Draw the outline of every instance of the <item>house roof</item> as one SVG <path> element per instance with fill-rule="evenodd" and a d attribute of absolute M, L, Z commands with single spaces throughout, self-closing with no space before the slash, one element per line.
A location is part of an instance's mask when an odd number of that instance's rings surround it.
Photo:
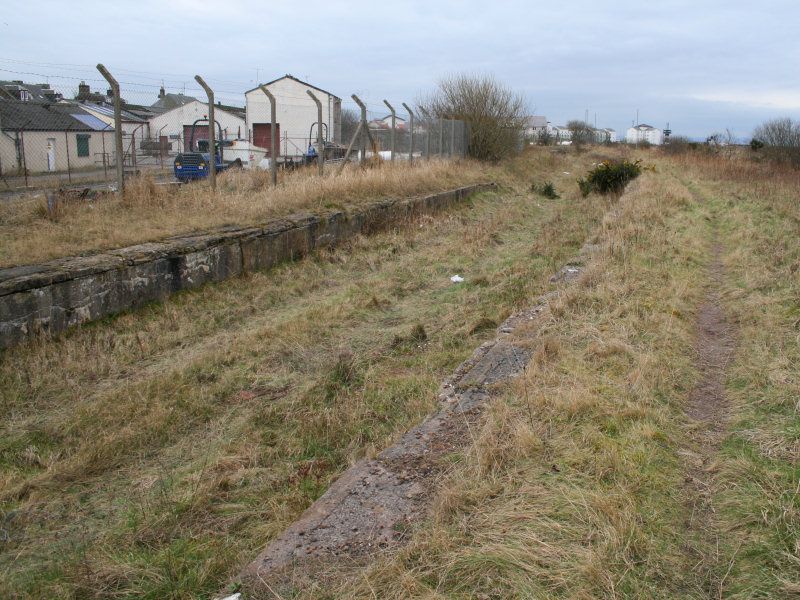
<path fill-rule="evenodd" d="M 525 126 L 533 128 L 538 127 L 545 127 L 547 124 L 547 120 L 545 116 L 536 115 L 532 115 L 525 118 Z"/>
<path fill-rule="evenodd" d="M 656 129 L 656 128 L 647 124 L 640 124 L 633 127 L 634 129 L 643 130 L 652 130 Z"/>
<path fill-rule="evenodd" d="M 183 94 L 167 93 L 151 105 L 152 109 L 163 112 L 189 103 L 198 99 L 191 96 L 187 96 Z"/>
<path fill-rule="evenodd" d="M 94 111 L 104 116 L 114 118 L 114 107 L 105 103 L 83 102 L 79 104 L 87 110 Z M 121 117 L 123 121 L 142 123 L 146 122 L 146 120 L 125 109 L 121 109 Z"/>
<path fill-rule="evenodd" d="M 340 100 L 341 98 L 330 92 L 301 80 L 289 74 L 283 76 L 263 84 L 262 85 L 268 86 L 274 83 L 287 78 L 307 87 L 321 92 Z M 258 90 L 260 86 L 256 86 L 256 87 L 246 91 L 246 94 L 253 91 Z"/>
<path fill-rule="evenodd" d="M 61 94 L 52 89 L 49 84 L 45 83 L 37 84 L 29 84 L 19 80 L 12 81 L 6 80 L 0 80 L 0 98 L 11 99 L 20 99 L 14 94 L 20 90 L 27 90 L 32 97 L 32 101 L 43 102 L 52 102 L 61 98 Z"/>
<path fill-rule="evenodd" d="M 54 104 L 34 102 L 28 102 L 0 99 L 0 125 L 4 130 L 21 131 L 96 131 L 109 130 L 110 127 L 92 115 L 82 110 L 79 106 L 71 104 Z"/>

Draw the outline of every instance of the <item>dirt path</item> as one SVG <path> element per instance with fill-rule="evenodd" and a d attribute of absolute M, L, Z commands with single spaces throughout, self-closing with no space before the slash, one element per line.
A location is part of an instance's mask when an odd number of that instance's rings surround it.
<path fill-rule="evenodd" d="M 722 248 L 715 240 L 712 251 L 712 261 L 709 267 L 709 290 L 697 314 L 695 348 L 699 379 L 690 393 L 686 411 L 693 425 L 690 435 L 690 445 L 686 452 L 687 470 L 685 488 L 687 503 L 688 552 L 691 566 L 705 593 L 712 598 L 721 598 L 725 577 L 720 575 L 719 537 L 713 500 L 714 476 L 717 468 L 715 457 L 725 435 L 728 413 L 728 405 L 725 393 L 725 372 L 734 351 L 733 327 L 726 319 L 723 307 L 723 286 L 725 270 L 721 257 Z"/>

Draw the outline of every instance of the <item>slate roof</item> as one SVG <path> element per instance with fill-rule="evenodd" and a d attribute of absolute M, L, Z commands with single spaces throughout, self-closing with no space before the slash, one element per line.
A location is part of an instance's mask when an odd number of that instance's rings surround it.
<path fill-rule="evenodd" d="M 84 111 L 78 106 L 70 104 L 54 104 L 6 100 L 0 99 L 0 126 L 3 130 L 18 131 L 92 131 L 107 130 L 108 126 L 97 118 Z M 79 118 L 72 116 L 77 114 Z"/>
<path fill-rule="evenodd" d="M 86 106 L 87 110 L 92 110 L 103 115 L 104 116 L 114 118 L 114 110 L 113 106 L 91 102 L 88 103 L 84 102 L 81 104 Z M 146 120 L 125 109 L 121 109 L 121 117 L 123 121 L 142 123 L 146 122 Z"/>
<path fill-rule="evenodd" d="M 151 105 L 151 109 L 162 112 L 182 106 L 198 99 L 191 96 L 187 96 L 183 94 L 167 93 Z"/>
<path fill-rule="evenodd" d="M 60 98 L 61 94 L 50 88 L 49 84 L 30 84 L 20 81 L 0 80 L 0 98 L 11 99 L 17 99 L 17 92 L 20 90 L 27 90 L 32 97 L 32 101 L 43 102 L 52 102 Z"/>

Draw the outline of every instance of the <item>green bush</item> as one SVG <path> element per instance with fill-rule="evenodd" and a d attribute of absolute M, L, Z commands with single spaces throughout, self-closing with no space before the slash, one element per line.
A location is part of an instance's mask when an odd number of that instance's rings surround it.
<path fill-rule="evenodd" d="M 630 161 L 625 160 L 621 161 L 604 161 L 588 173 L 586 177 L 577 181 L 581 194 L 585 197 L 594 192 L 601 194 L 621 193 L 629 182 L 641 174 L 642 169 L 640 160 Z"/>
<path fill-rule="evenodd" d="M 556 199 L 560 198 L 557 192 L 553 183 L 549 181 L 539 185 L 534 182 L 531 186 L 531 192 L 537 193 L 546 198 L 551 199 Z"/>

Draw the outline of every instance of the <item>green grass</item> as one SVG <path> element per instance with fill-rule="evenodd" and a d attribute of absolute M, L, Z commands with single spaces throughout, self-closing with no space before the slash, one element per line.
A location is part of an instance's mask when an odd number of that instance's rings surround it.
<path fill-rule="evenodd" d="M 0 553 L 0 595 L 19 597 L 208 598 L 307 507 L 351 462 L 379 451 L 433 409 L 439 381 L 492 333 L 485 320 L 498 322 L 541 292 L 554 267 L 576 251 L 605 209 L 599 202 L 578 199 L 577 190 L 545 205 L 528 190 L 530 177 L 548 177 L 567 189 L 565 171 L 587 167 L 593 157 L 552 156 L 543 151 L 496 169 L 504 191 L 475 197 L 469 206 L 350 244 L 271 271 L 177 295 L 167 301 L 78 329 L 52 341 L 35 341 L 0 355 L 0 500 L 0 519 L 9 536 Z M 454 286 L 449 277 L 460 272 L 467 281 Z"/>
<path fill-rule="evenodd" d="M 800 494 L 797 356 L 798 240 L 797 177 L 714 159 L 698 164 L 649 156 L 658 167 L 632 183 L 617 209 L 606 217 L 598 235 L 601 248 L 581 280 L 550 304 L 550 315 L 531 333 L 539 348 L 526 374 L 493 401 L 482 430 L 440 489 L 430 520 L 415 532 L 406 548 L 341 577 L 329 597 L 434 598 L 626 598 L 791 597 L 800 594 Z M 706 271 L 715 241 L 721 242 L 728 272 L 723 285 L 724 310 L 736 328 L 737 351 L 728 373 L 729 429 L 706 474 L 715 511 L 701 527 L 691 524 L 695 487 L 688 483 L 694 435 L 685 414 L 688 395 L 698 377 L 694 345 L 696 311 L 711 285 Z M 310 582 L 300 596 L 314 597 L 322 592 Z"/>

